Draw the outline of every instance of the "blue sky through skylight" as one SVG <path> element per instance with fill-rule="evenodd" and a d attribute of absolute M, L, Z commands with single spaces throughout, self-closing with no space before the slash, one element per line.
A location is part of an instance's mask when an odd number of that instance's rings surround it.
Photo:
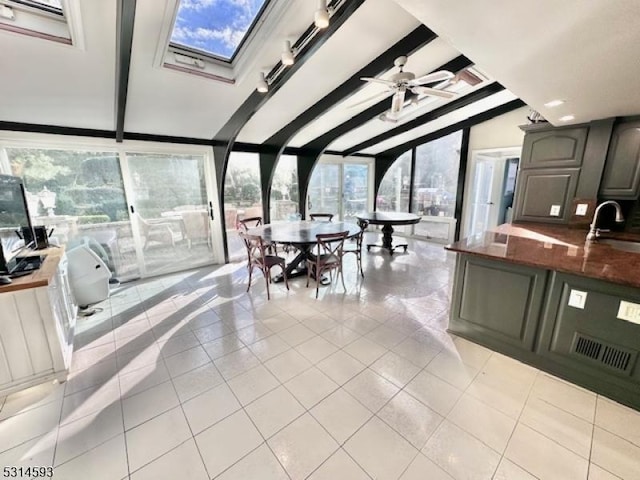
<path fill-rule="evenodd" d="M 181 0 L 171 39 L 172 43 L 200 50 L 227 59 L 232 57 L 266 0 Z"/>

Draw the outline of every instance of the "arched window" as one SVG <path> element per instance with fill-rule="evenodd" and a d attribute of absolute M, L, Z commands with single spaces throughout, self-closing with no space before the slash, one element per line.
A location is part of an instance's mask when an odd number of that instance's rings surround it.
<path fill-rule="evenodd" d="M 297 165 L 297 157 L 290 155 L 282 155 L 279 160 L 274 173 L 272 182 L 270 196 L 270 222 L 274 222 L 290 220 L 295 218 L 299 211 L 299 195 Z"/>
<path fill-rule="evenodd" d="M 386 172 L 380 185 L 376 200 L 376 207 L 377 211 L 389 211 L 408 212 L 409 208 L 409 202 L 411 175 L 411 163 L 412 151 L 410 150 L 401 155 Z"/>

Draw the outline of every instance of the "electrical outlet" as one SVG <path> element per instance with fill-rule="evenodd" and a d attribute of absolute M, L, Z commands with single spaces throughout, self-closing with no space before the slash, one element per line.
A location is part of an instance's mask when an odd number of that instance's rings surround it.
<path fill-rule="evenodd" d="M 561 205 L 552 205 L 550 211 L 550 216 L 560 216 Z"/>
<path fill-rule="evenodd" d="M 617 318 L 634 323 L 640 324 L 640 305 L 633 303 L 625 301 L 620 301 L 619 309 L 618 311 Z"/>
<path fill-rule="evenodd" d="M 584 309 L 587 297 L 587 292 L 572 289 L 570 292 L 568 303 L 569 306 L 580 309 Z"/>
<path fill-rule="evenodd" d="M 577 216 L 584 216 L 587 214 L 588 208 L 588 204 L 586 204 L 580 203 L 582 204 L 578 204 L 576 208 L 576 212 L 575 212 Z"/>

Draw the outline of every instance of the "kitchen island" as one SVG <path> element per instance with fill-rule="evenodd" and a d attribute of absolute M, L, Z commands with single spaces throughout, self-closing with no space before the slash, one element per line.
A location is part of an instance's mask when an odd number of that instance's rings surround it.
<path fill-rule="evenodd" d="M 640 253 L 632 253 L 601 242 L 586 242 L 586 232 L 565 227 L 533 224 L 505 224 L 490 232 L 449 245 L 447 249 L 458 253 L 450 314 L 449 331 L 631 406 L 640 410 Z M 621 240 L 634 240 L 638 238 L 618 235 Z"/>

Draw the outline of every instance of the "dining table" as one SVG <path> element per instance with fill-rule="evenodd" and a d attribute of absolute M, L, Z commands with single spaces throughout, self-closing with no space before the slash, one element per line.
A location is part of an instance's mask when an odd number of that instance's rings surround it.
<path fill-rule="evenodd" d="M 261 237 L 264 243 L 273 243 L 294 246 L 298 251 L 297 255 L 286 265 L 285 271 L 288 279 L 308 274 L 307 273 L 306 261 L 310 259 L 313 247 L 317 244 L 316 234 L 333 234 L 347 231 L 347 239 L 359 235 L 360 228 L 357 224 L 348 222 L 304 221 L 286 221 L 288 222 L 272 223 L 248 229 L 247 233 Z M 274 283 L 283 281 L 282 275 L 278 275 L 273 279 Z"/>
<path fill-rule="evenodd" d="M 385 249 L 392 255 L 397 248 L 403 248 L 405 253 L 407 252 L 408 244 L 406 243 L 393 244 L 393 226 L 410 225 L 420 223 L 421 217 L 415 214 L 400 212 L 369 212 L 356 215 L 359 222 L 366 222 L 371 225 L 381 225 L 383 235 L 381 244 L 367 244 L 367 251 L 374 247 Z"/>

